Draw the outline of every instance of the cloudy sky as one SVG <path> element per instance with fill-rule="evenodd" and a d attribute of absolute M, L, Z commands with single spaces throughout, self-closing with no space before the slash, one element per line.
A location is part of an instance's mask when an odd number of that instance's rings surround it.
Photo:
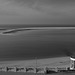
<path fill-rule="evenodd" d="M 0 24 L 75 24 L 75 1 L 73 0 L 0 0 Z"/>

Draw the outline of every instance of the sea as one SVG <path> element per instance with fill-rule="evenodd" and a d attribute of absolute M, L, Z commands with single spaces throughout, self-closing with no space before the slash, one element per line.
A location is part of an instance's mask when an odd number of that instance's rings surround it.
<path fill-rule="evenodd" d="M 75 29 L 74 25 L 14 25 L 16 24 L 12 25 L 8 24 L 10 25 L 0 25 L 0 61 L 9 60 L 23 60 L 34 59 L 38 58 L 36 59 L 45 58 L 49 58 L 66 56 L 70 56 L 75 54 Z"/>

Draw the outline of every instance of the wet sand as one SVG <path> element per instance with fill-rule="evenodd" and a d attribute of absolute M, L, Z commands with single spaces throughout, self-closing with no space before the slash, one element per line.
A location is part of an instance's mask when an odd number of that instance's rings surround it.
<path fill-rule="evenodd" d="M 37 75 L 33 73 L 27 73 L 15 72 L 0 72 L 0 75 Z M 39 75 L 46 75 L 44 74 L 36 74 Z"/>
<path fill-rule="evenodd" d="M 75 73 L 61 73 L 49 74 L 40 74 L 28 73 L 23 73 L 17 72 L 19 73 L 13 72 L 0 72 L 0 75 L 75 75 Z"/>
<path fill-rule="evenodd" d="M 39 59 L 39 60 L 37 60 L 37 62 L 38 63 L 37 66 L 40 66 L 40 67 L 45 67 L 45 66 L 48 66 L 49 67 L 49 66 L 53 68 L 53 67 L 69 67 L 70 62 L 69 62 L 69 57 L 59 57 L 59 58 L 47 58 L 47 59 Z M 35 63 L 35 60 L 27 60 L 27 61 L 6 61 L 6 62 L 4 61 L 4 62 L 0 62 L 0 66 L 20 66 L 20 67 L 33 66 L 35 67 L 35 64 L 34 63 Z M 3 71 L 3 72 L 1 70 L 0 75 L 36 75 L 36 74 L 33 73 L 25 73 L 25 72 L 5 72 Z M 53 73 L 53 74 L 50 74 L 50 75 L 63 75 L 62 73 L 60 74 L 59 73 Z M 37 74 L 37 75 L 46 75 L 46 74 Z M 64 75 L 69 75 L 69 73 L 67 73 L 66 74 L 64 73 Z M 71 72 L 70 74 L 72 74 Z M 49 75 L 49 74 L 48 74 Z M 73 75 L 74 75 L 74 74 Z"/>

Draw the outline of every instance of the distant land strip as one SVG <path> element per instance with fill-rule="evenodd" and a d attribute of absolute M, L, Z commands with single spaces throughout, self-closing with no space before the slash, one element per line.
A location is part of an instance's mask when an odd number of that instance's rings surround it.
<path fill-rule="evenodd" d="M 37 30 L 42 30 L 55 29 L 73 29 L 71 30 L 75 29 L 75 27 L 32 27 L 28 28 L 21 28 L 9 29 L 3 29 L 5 30 L 0 33 L 3 34 L 8 34 L 15 33 L 19 32 L 24 31 Z"/>

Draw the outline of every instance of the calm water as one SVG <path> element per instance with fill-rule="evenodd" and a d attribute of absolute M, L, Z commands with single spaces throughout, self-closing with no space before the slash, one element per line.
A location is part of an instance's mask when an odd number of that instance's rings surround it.
<path fill-rule="evenodd" d="M 46 29 L 44 30 L 31 30 L 14 33 L 10 35 L 1 35 L 0 33 L 0 60 L 18 60 L 25 59 L 29 59 L 37 57 L 38 58 L 52 57 L 61 56 L 66 56 L 65 50 L 68 49 L 70 51 L 74 52 L 75 50 L 75 29 Z M 13 27 L 13 26 L 11 27 L 10 25 L 9 29 Z"/>

